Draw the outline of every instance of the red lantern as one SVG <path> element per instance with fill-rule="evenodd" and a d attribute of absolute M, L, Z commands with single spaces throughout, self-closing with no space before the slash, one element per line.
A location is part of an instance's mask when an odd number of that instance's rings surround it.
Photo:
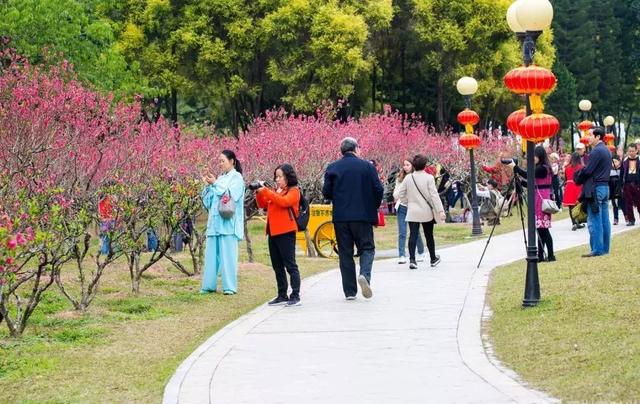
<path fill-rule="evenodd" d="M 581 143 L 586 146 L 588 146 L 590 145 L 590 141 L 588 137 L 584 136 L 582 136 L 579 141 Z"/>
<path fill-rule="evenodd" d="M 477 124 L 480 122 L 480 118 L 478 114 L 474 111 L 467 108 L 459 113 L 457 117 L 458 122 L 462 125 L 472 125 L 472 126 Z"/>
<path fill-rule="evenodd" d="M 616 146 L 612 144 L 608 146 L 610 151 L 613 153 L 616 152 Z"/>
<path fill-rule="evenodd" d="M 476 148 L 480 145 L 481 141 L 480 137 L 474 134 L 462 134 L 459 138 L 459 144 L 466 149 L 469 150 Z"/>
<path fill-rule="evenodd" d="M 522 87 L 520 79 L 520 76 L 525 69 L 526 71 L 526 67 L 520 65 L 520 67 L 513 69 L 506 74 L 503 79 L 505 86 L 513 92 L 517 94 L 526 94 L 525 88 Z"/>
<path fill-rule="evenodd" d="M 532 141 L 535 143 L 541 142 L 557 134 L 560 129 L 560 124 L 556 117 L 546 114 L 533 114 L 523 119 L 520 123 L 520 135 L 528 141 Z"/>
<path fill-rule="evenodd" d="M 615 139 L 615 135 L 614 135 L 611 133 L 607 133 L 606 135 L 605 133 L 604 139 L 605 143 L 609 144 L 613 142 Z"/>
<path fill-rule="evenodd" d="M 520 123 L 526 116 L 526 109 L 522 108 L 510 114 L 508 118 L 506 123 L 509 130 L 514 134 L 519 135 L 519 127 Z"/>
<path fill-rule="evenodd" d="M 577 126 L 580 131 L 587 131 L 593 127 L 593 125 L 591 121 L 586 120 L 581 122 Z"/>
<path fill-rule="evenodd" d="M 536 94 L 538 95 L 545 94 L 552 90 L 556 84 L 557 80 L 554 74 L 548 69 L 534 65 L 527 67 L 521 67 L 511 70 L 504 78 L 505 86 L 513 92 L 517 94 Z"/>

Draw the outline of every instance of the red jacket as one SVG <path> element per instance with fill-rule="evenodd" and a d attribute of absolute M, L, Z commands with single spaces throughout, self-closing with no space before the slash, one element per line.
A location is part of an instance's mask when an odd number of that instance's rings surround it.
<path fill-rule="evenodd" d="M 300 193 L 299 188 L 293 187 L 294 188 L 286 189 L 279 193 L 267 188 L 263 188 L 259 190 L 256 196 L 258 207 L 263 209 L 267 209 L 267 235 L 275 236 L 291 232 L 298 232 L 297 224 L 295 219 L 299 213 Z"/>
<path fill-rule="evenodd" d="M 495 180 L 498 185 L 498 190 L 502 190 L 504 186 L 508 185 L 510 181 L 512 176 L 512 172 L 507 165 L 502 164 L 499 162 L 492 166 L 481 166 L 482 170 L 490 174 L 492 179 Z"/>
<path fill-rule="evenodd" d="M 111 201 L 109 197 L 105 196 L 98 204 L 98 213 L 101 220 L 109 220 L 113 219 L 113 210 L 111 205 Z"/>

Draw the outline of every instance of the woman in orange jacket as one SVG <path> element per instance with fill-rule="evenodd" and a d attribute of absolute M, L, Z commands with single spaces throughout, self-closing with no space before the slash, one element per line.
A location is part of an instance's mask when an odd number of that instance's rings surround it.
<path fill-rule="evenodd" d="M 270 301 L 269 305 L 280 305 L 295 306 L 300 305 L 300 276 L 295 255 L 295 248 L 297 228 L 296 218 L 299 213 L 299 206 L 301 195 L 298 186 L 297 176 L 292 166 L 287 163 L 277 167 L 274 173 L 274 180 L 276 184 L 275 191 L 265 187 L 258 189 L 256 196 L 258 207 L 267 210 L 267 222 L 266 229 L 270 256 L 276 278 L 278 293 L 277 297 Z M 292 292 L 288 297 L 288 286 L 286 272 L 289 273 Z"/>

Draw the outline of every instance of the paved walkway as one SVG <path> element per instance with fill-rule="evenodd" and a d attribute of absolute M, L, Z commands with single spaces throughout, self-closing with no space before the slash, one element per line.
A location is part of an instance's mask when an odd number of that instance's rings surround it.
<path fill-rule="evenodd" d="M 347 302 L 342 294 L 339 271 L 335 270 L 304 280 L 302 290 L 303 306 L 291 308 L 262 306 L 219 331 L 183 362 L 165 388 L 164 403 L 262 403 L 329 403 L 333 404 L 454 402 L 458 403 L 549 402 L 554 400 L 521 384 L 515 374 L 501 366 L 487 354 L 481 334 L 481 318 L 488 313 L 484 305 L 486 285 L 491 270 L 497 266 L 522 259 L 525 255 L 522 232 L 494 237 L 480 269 L 475 269 L 486 239 L 441 250 L 442 263 L 434 270 L 424 262 L 417 271 L 409 271 L 407 265 L 398 265 L 395 259 L 376 261 L 373 273 L 373 299 Z M 556 251 L 588 243 L 588 232 L 584 229 L 572 233 L 568 221 L 554 223 L 553 233 Z M 614 233 L 626 230 L 625 226 L 613 226 Z M 540 280 L 544 299 L 544 279 Z"/>

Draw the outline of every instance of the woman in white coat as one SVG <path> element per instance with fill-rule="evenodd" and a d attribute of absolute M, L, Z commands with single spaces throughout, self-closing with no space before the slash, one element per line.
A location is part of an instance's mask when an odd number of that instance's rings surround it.
<path fill-rule="evenodd" d="M 416 256 L 416 251 L 417 239 L 422 226 L 424 233 L 430 257 L 431 267 L 434 267 L 440 263 L 440 257 L 436 254 L 435 247 L 435 243 L 433 231 L 436 223 L 443 223 L 445 219 L 445 212 L 435 184 L 435 180 L 433 176 L 425 172 L 425 168 L 427 164 L 427 158 L 423 155 L 418 155 L 413 158 L 414 173 L 408 175 L 400 185 L 400 189 L 398 190 L 399 198 L 407 200 L 407 211 L 406 220 L 409 226 L 410 234 L 409 239 L 410 269 L 417 269 Z"/>

